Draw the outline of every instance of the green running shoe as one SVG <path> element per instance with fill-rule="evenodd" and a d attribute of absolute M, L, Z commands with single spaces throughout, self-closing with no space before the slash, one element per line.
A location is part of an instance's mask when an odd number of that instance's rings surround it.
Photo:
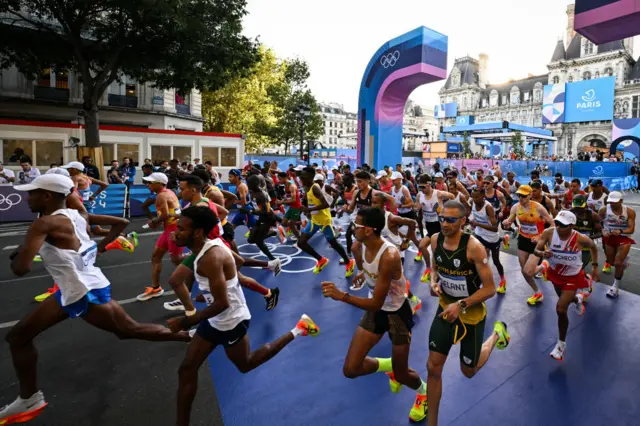
<path fill-rule="evenodd" d="M 494 322 L 494 332 L 498 334 L 498 340 L 496 346 L 498 349 L 503 350 L 509 345 L 510 341 L 510 336 L 507 331 L 507 324 L 501 321 Z"/>

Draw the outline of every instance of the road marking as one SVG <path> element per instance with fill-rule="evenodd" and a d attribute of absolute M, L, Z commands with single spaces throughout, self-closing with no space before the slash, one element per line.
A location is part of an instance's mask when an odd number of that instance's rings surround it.
<path fill-rule="evenodd" d="M 138 234 L 139 239 L 140 238 L 150 236 L 154 236 L 162 234 L 165 231 L 154 231 L 152 232 Z M 14 249 L 20 247 L 17 245 L 10 245 L 12 246 L 7 246 L 2 249 L 3 250 L 9 250 Z M 13 235 L 1 234 L 0 233 L 0 237 L 4 236 L 8 236 L 23 235 L 20 233 L 9 233 Z M 91 240 L 98 241 L 102 239 L 103 238 L 99 237 L 95 237 Z"/>
<path fill-rule="evenodd" d="M 10 245 L 12 246 L 7 246 L 2 249 L 4 250 L 10 250 L 15 249 L 19 247 L 18 245 Z"/>
<path fill-rule="evenodd" d="M 0 323 L 0 329 L 13 327 L 15 325 L 20 321 L 9 321 L 11 322 Z M 137 298 L 129 298 L 131 299 L 126 299 L 121 301 L 117 301 L 118 304 L 123 305 L 129 304 L 135 302 L 137 302 Z M 161 297 L 170 296 L 175 294 L 174 291 L 166 291 Z"/>
<path fill-rule="evenodd" d="M 632 250 L 636 250 L 640 251 L 640 248 L 632 247 L 631 248 Z"/>

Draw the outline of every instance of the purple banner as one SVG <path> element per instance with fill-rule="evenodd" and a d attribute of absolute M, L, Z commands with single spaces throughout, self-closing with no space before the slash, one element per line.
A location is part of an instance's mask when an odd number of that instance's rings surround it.
<path fill-rule="evenodd" d="M 5 222 L 23 222 L 32 221 L 36 218 L 36 214 L 32 213 L 27 203 L 27 198 L 28 196 L 26 192 L 20 192 L 15 190 L 12 185 L 0 185 L 0 223 Z"/>

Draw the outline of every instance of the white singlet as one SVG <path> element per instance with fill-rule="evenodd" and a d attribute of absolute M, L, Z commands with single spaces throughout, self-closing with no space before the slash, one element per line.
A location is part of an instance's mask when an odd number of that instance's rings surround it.
<path fill-rule="evenodd" d="M 397 248 L 400 249 L 403 240 L 401 236 L 397 234 L 393 234 L 390 230 L 388 226 L 389 218 L 392 212 L 385 211 L 385 226 L 382 231 L 381 235 L 384 239 L 392 244 Z"/>
<path fill-rule="evenodd" d="M 605 206 L 605 199 L 607 195 L 604 191 L 599 199 L 594 199 L 593 197 L 593 193 L 591 192 L 588 197 L 587 202 L 587 207 L 593 210 L 597 213 L 599 212 L 601 208 Z"/>
<path fill-rule="evenodd" d="M 563 180 L 561 183 L 557 183 L 556 181 L 556 184 L 554 188 L 554 192 L 557 194 L 564 194 L 570 189 L 565 186 L 566 181 Z"/>
<path fill-rule="evenodd" d="M 229 305 L 227 309 L 218 315 L 208 319 L 209 324 L 216 329 L 222 331 L 228 331 L 233 329 L 241 322 L 245 320 L 249 320 L 251 317 L 243 292 L 239 284 L 237 273 L 234 277 L 226 282 Z M 194 274 L 199 288 L 202 292 L 207 304 L 211 305 L 214 301 L 213 297 L 210 291 L 210 284 L 208 279 L 198 273 L 198 263 L 201 257 L 210 249 L 217 246 L 222 247 L 227 255 L 234 259 L 230 250 L 222 241 L 219 237 L 214 240 L 208 240 L 203 247 L 197 256 L 194 262 Z"/>
<path fill-rule="evenodd" d="M 472 210 L 472 216 L 475 221 L 481 224 L 490 226 L 491 224 L 489 217 L 486 211 L 487 206 L 491 205 L 486 199 L 485 202 L 481 209 L 477 210 L 475 202 L 473 203 Z M 480 237 L 484 240 L 489 243 L 497 243 L 499 240 L 499 232 L 490 231 L 486 229 L 476 225 L 475 230 L 475 234 Z"/>
<path fill-rule="evenodd" d="M 556 230 L 554 230 L 550 248 L 553 254 L 549 260 L 552 270 L 558 275 L 570 277 L 579 274 L 582 269 L 582 252 L 579 246 L 578 239 L 579 233 L 573 230 L 567 240 L 561 240 Z"/>
<path fill-rule="evenodd" d="M 422 191 L 418 195 L 418 203 L 421 205 L 423 213 L 423 218 L 424 222 L 438 222 L 438 213 L 439 203 L 438 190 L 433 190 L 431 197 L 428 200 L 426 196 Z"/>
<path fill-rule="evenodd" d="M 605 230 L 609 231 L 616 230 L 624 230 L 628 228 L 629 217 L 628 216 L 627 207 L 623 205 L 622 208 L 622 213 L 619 215 L 615 214 L 611 209 L 611 205 L 607 205 L 606 210 L 605 218 L 603 222 L 603 226 Z"/>
<path fill-rule="evenodd" d="M 401 206 L 403 203 L 403 198 L 405 197 L 404 190 L 405 186 L 401 186 L 398 192 L 396 192 L 396 190 L 395 185 L 392 189 L 392 190 L 391 194 L 395 200 L 397 206 Z M 402 214 L 410 212 L 412 209 L 411 207 L 407 208 L 398 207 L 397 209 L 399 214 L 402 213 Z"/>
<path fill-rule="evenodd" d="M 94 265 L 97 255 L 97 243 L 92 241 L 87 233 L 87 221 L 74 209 L 60 209 L 51 214 L 65 216 L 72 222 L 75 234 L 80 243 L 80 247 L 77 251 L 59 248 L 45 241 L 39 252 L 43 260 L 44 266 L 60 289 L 62 306 L 67 306 L 81 299 L 91 290 L 108 287 L 110 283 L 99 268 Z"/>
<path fill-rule="evenodd" d="M 457 180 L 461 182 L 465 187 L 468 185 L 469 181 L 469 175 L 465 176 L 461 174 L 459 174 Z"/>
<path fill-rule="evenodd" d="M 513 184 L 509 182 L 510 186 L 510 195 L 514 202 L 514 204 L 519 201 L 519 196 L 516 192 L 518 189 L 516 185 L 519 182 L 515 180 L 514 180 Z"/>
<path fill-rule="evenodd" d="M 397 311 L 403 304 L 406 298 L 406 280 L 401 268 L 401 278 L 397 280 L 392 279 L 388 292 L 381 310 L 389 312 Z M 364 245 L 363 254 L 363 267 L 365 276 L 365 280 L 369 288 L 369 298 L 373 298 L 373 295 L 379 269 L 379 265 L 380 259 L 387 249 L 393 250 L 397 250 L 390 242 L 385 241 L 376 255 L 372 263 L 367 263 L 366 258 L 366 253 L 367 249 Z"/>

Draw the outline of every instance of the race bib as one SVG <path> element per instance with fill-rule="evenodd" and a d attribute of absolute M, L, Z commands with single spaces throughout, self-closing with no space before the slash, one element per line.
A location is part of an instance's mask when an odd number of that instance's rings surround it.
<path fill-rule="evenodd" d="M 454 276 L 438 273 L 439 282 L 443 292 L 452 297 L 457 298 L 464 298 L 469 296 L 466 279 L 464 277 Z"/>
<path fill-rule="evenodd" d="M 423 209 L 423 217 L 425 222 L 434 222 L 438 221 L 438 215 L 436 211 L 424 211 Z"/>
<path fill-rule="evenodd" d="M 525 223 L 521 222 L 520 225 L 521 233 L 532 235 L 536 235 L 540 232 L 538 232 L 538 228 L 536 224 Z"/>
<path fill-rule="evenodd" d="M 311 215 L 316 215 L 320 212 L 317 210 L 315 211 L 310 211 Z M 316 207 L 316 206 L 312 204 L 308 204 L 308 208 L 310 209 Z"/>
<path fill-rule="evenodd" d="M 207 305 L 211 305 L 214 301 L 214 299 L 210 292 L 203 291 L 202 293 Z"/>
<path fill-rule="evenodd" d="M 93 245 L 81 253 L 82 260 L 85 267 L 92 266 L 94 265 L 97 255 L 97 244 L 93 244 Z"/>
<path fill-rule="evenodd" d="M 563 265 L 572 266 L 582 263 L 582 256 L 581 252 L 568 252 L 560 250 L 552 249 L 553 256 L 550 260 L 550 265 Z"/>

